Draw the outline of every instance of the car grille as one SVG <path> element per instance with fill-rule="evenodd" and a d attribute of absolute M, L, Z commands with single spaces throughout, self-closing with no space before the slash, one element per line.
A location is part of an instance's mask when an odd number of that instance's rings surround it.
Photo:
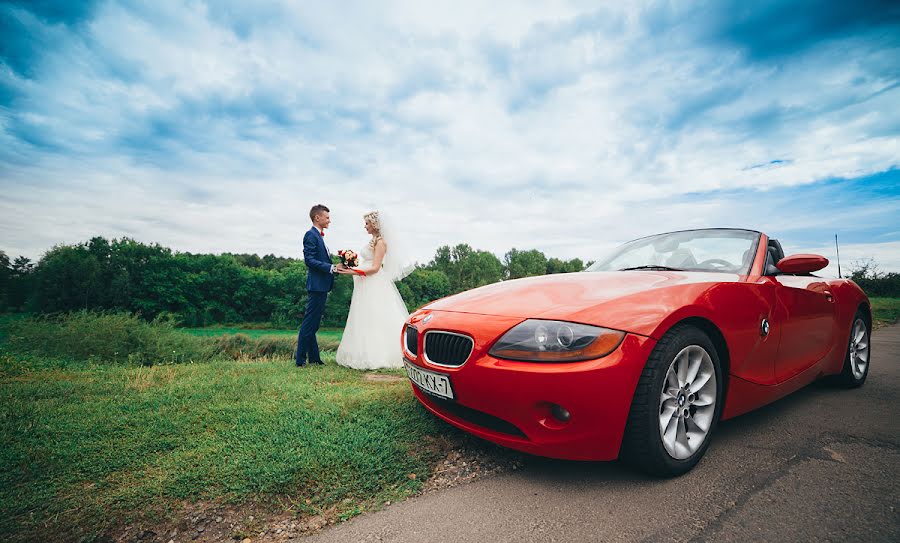
<path fill-rule="evenodd" d="M 471 338 L 459 334 L 435 331 L 430 331 L 425 333 L 424 350 L 427 361 L 431 363 L 446 366 L 461 366 L 469 357 L 473 349 L 474 344 Z"/>
<path fill-rule="evenodd" d="M 418 334 L 416 328 L 407 325 L 405 338 L 406 346 L 406 350 L 414 356 L 417 356 L 417 336 Z"/>

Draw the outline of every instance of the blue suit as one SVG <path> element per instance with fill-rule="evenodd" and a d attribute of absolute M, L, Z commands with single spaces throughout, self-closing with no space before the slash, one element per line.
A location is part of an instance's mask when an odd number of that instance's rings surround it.
<path fill-rule="evenodd" d="M 332 265 L 323 237 L 316 227 L 312 227 L 304 236 L 303 243 L 304 260 L 307 267 L 307 285 L 308 297 L 306 309 L 298 336 L 298 345 L 296 353 L 296 364 L 300 366 L 305 365 L 308 357 L 310 363 L 321 363 L 320 353 L 316 338 L 325 306 L 327 294 L 334 286 L 334 277 Z"/>

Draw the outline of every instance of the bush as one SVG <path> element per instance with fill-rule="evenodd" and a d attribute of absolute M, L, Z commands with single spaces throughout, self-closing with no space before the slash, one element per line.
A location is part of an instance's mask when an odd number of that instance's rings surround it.
<path fill-rule="evenodd" d="M 236 334 L 211 337 L 191 335 L 178 330 L 172 320 L 156 319 L 150 323 L 133 314 L 124 313 L 82 311 L 68 314 L 8 320 L 3 327 L 7 342 L 12 349 L 33 354 L 79 360 L 146 365 L 206 361 L 218 356 L 232 359 L 263 358 L 293 358 L 296 348 L 296 337 L 280 335 L 266 335 L 254 338 L 244 334 Z M 333 351 L 337 349 L 340 341 L 330 338 L 319 338 L 320 350 Z"/>
<path fill-rule="evenodd" d="M 889 297 L 896 298 L 900 297 L 900 273 L 893 272 L 883 273 L 878 269 L 878 265 L 874 259 L 865 259 L 851 264 L 851 268 L 850 278 L 860 286 L 866 293 L 869 297 Z"/>
<path fill-rule="evenodd" d="M 215 353 L 214 345 L 205 339 L 184 334 L 178 331 L 171 322 L 159 319 L 149 323 L 130 313 L 99 313 L 87 311 L 18 320 L 8 323 L 8 342 L 15 349 L 49 356 L 117 363 L 121 362 L 144 365 L 209 360 Z"/>

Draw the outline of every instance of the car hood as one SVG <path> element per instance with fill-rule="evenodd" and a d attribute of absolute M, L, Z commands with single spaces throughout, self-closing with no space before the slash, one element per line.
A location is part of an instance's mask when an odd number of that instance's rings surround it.
<path fill-rule="evenodd" d="M 558 319 L 630 330 L 629 324 L 642 320 L 641 312 L 660 316 L 692 303 L 704 292 L 716 284 L 742 281 L 744 277 L 737 274 L 643 270 L 616 272 L 588 272 L 550 275 L 507 281 L 485 286 L 439 300 L 422 309 L 429 311 L 443 311 L 524 318 Z M 653 320 L 657 319 L 649 314 L 643 316 Z"/>

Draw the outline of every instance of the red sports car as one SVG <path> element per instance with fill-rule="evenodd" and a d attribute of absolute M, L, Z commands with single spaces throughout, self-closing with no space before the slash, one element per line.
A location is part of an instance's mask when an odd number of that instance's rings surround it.
<path fill-rule="evenodd" d="M 690 470 L 705 453 L 719 420 L 737 416 L 787 395 L 826 375 L 844 386 L 859 387 L 866 379 L 870 359 L 871 309 L 865 293 L 849 279 L 823 279 L 811 274 L 827 266 L 827 258 L 815 255 L 784 256 L 780 243 L 760 232 L 737 229 L 702 229 L 655 235 L 626 243 L 584 272 L 526 278 L 489 285 L 430 303 L 410 316 L 401 336 L 407 371 L 417 398 L 428 410 L 453 425 L 497 444 L 542 456 L 582 460 L 622 459 L 658 476 L 674 476 Z"/>

